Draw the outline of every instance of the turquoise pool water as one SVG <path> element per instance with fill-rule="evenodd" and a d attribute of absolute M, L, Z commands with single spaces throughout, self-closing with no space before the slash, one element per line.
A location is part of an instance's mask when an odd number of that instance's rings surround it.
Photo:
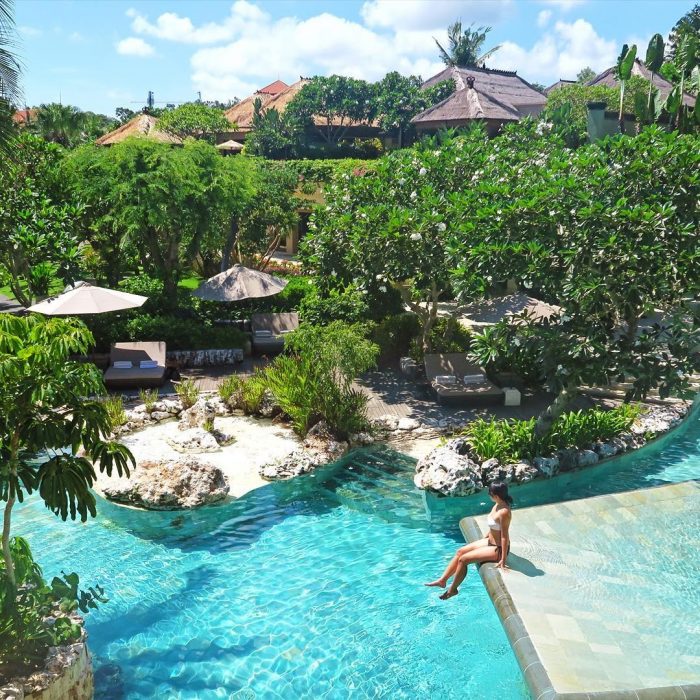
<path fill-rule="evenodd" d="M 99 582 L 107 589 L 111 602 L 88 616 L 89 643 L 95 657 L 98 698 L 479 698 L 528 698 L 526 688 L 502 628 L 477 574 L 472 571 L 457 598 L 445 604 L 420 584 L 439 573 L 451 551 L 462 542 L 457 526 L 460 516 L 485 512 L 489 505 L 483 496 L 452 500 L 427 498 L 412 486 L 413 461 L 394 452 L 382 449 L 356 452 L 347 461 L 290 483 L 272 484 L 228 505 L 186 513 L 153 513 L 124 509 L 100 500 L 98 518 L 85 524 L 61 523 L 35 503 L 19 509 L 15 532 L 27 536 L 46 575 L 76 569 L 84 583 Z M 513 490 L 517 505 L 526 506 L 700 477 L 700 421 L 696 415 L 673 439 L 639 455 L 630 455 L 609 464 Z"/>

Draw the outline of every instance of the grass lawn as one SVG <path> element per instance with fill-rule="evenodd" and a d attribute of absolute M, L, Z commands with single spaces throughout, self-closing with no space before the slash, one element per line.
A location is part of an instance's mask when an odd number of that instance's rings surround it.
<path fill-rule="evenodd" d="M 192 275 L 192 276 L 181 279 L 178 284 L 178 287 L 182 289 L 187 289 L 191 291 L 197 288 L 202 280 L 200 276 L 196 275 Z"/>

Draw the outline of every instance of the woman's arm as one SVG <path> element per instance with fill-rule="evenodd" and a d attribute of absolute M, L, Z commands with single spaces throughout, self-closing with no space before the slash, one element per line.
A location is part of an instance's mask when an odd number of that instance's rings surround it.
<path fill-rule="evenodd" d="M 501 537 L 500 544 L 501 550 L 500 559 L 497 564 L 498 568 L 505 569 L 506 567 L 506 561 L 508 553 L 509 541 L 509 528 L 511 517 L 510 512 L 506 512 L 500 517 L 501 531 Z"/>

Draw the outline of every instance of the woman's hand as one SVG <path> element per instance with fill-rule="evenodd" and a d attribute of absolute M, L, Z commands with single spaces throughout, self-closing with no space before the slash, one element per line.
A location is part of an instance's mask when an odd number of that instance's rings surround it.
<path fill-rule="evenodd" d="M 508 569 L 509 567 L 507 566 L 505 561 L 499 561 L 497 565 L 497 568 L 504 570 Z"/>

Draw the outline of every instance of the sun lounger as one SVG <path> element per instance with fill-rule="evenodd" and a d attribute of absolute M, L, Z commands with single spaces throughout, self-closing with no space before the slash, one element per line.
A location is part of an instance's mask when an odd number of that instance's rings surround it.
<path fill-rule="evenodd" d="M 490 381 L 481 367 L 469 362 L 464 353 L 450 353 L 446 354 L 426 354 L 424 359 L 426 375 L 437 398 L 438 403 L 463 401 L 473 403 L 496 403 L 503 400 L 504 394 L 503 390 Z"/>
<path fill-rule="evenodd" d="M 126 342 L 112 344 L 110 354 L 110 364 L 104 374 L 105 385 L 109 388 L 158 387 L 163 385 L 166 375 L 166 342 Z"/>
<path fill-rule="evenodd" d="M 253 347 L 256 352 L 262 354 L 280 353 L 284 347 L 284 335 L 298 328 L 299 324 L 298 314 L 294 311 L 286 313 L 274 313 L 254 314 L 251 319 L 252 341 Z"/>

